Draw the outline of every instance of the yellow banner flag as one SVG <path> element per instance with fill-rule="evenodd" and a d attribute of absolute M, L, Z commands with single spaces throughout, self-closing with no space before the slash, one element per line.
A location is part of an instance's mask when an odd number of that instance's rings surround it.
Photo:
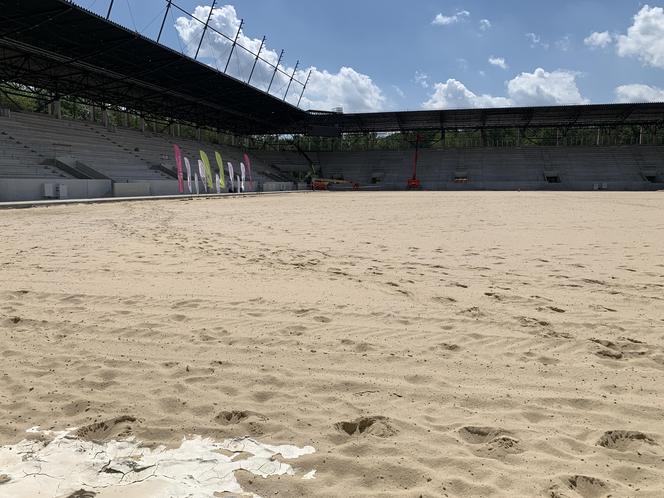
<path fill-rule="evenodd" d="M 225 177 L 222 157 L 220 153 L 216 151 L 215 152 L 215 156 L 219 171 L 220 181 L 221 188 L 224 190 L 226 189 Z"/>
<path fill-rule="evenodd" d="M 214 187 L 214 183 L 213 176 L 211 169 L 211 165 L 208 157 L 206 153 L 201 150 L 200 153 L 201 160 L 202 160 L 205 167 L 208 187 L 211 192 Z"/>

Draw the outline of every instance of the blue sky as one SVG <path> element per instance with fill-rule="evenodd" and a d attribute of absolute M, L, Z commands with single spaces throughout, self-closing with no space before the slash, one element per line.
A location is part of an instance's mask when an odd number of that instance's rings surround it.
<path fill-rule="evenodd" d="M 305 80 L 309 68 L 314 68 L 311 85 L 302 101 L 305 108 L 327 108 L 342 104 L 346 111 L 468 107 L 664 100 L 664 11 L 655 3 L 648 5 L 635 0 L 560 0 L 556 2 L 511 0 L 465 0 L 453 1 L 336 0 L 332 2 L 296 0 L 238 0 L 218 3 L 212 21 L 220 31 L 234 34 L 240 17 L 245 20 L 242 41 L 256 50 L 263 35 L 268 39 L 267 59 L 274 62 L 278 51 L 285 48 L 284 71 L 292 71 L 297 59 L 301 62 L 298 80 Z M 112 20 L 156 38 L 165 2 L 161 0 L 116 0 Z M 176 26 L 181 13 L 176 12 L 168 19 L 164 40 L 171 47 L 193 53 L 202 28 L 196 22 L 183 20 Z M 229 47 L 226 40 L 208 40 L 204 45 L 201 59 L 217 67 L 225 65 Z M 252 62 L 248 54 L 235 54 L 230 73 L 245 80 Z M 185 10 L 207 16 L 211 2 L 176 0 Z M 76 0 L 80 4 L 105 15 L 109 0 Z M 266 65 L 253 83 L 266 89 L 270 73 Z M 285 91 L 287 80 L 280 76 L 271 91 L 276 94 Z M 288 99 L 295 103 L 301 87 L 294 85 Z"/>

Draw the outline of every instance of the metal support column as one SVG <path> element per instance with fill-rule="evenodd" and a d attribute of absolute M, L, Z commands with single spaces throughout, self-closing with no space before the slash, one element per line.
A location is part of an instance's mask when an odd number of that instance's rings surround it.
<path fill-rule="evenodd" d="M 203 32 L 196 51 L 194 59 L 197 59 L 198 56 L 203 42 L 204 40 L 205 35 L 216 4 L 216 0 L 213 0 L 213 1 L 208 17 L 204 26 Z"/>
<path fill-rule="evenodd" d="M 224 73 L 227 73 L 228 67 L 230 63 L 233 54 L 244 23 L 244 20 L 242 19 L 239 27 L 233 42 L 229 56 L 226 65 L 224 69 Z"/>
<path fill-rule="evenodd" d="M 312 73 L 311 69 L 309 72 L 302 91 L 297 103 L 297 107 L 299 107 L 304 94 L 307 86 L 310 80 L 310 78 Z"/>
<path fill-rule="evenodd" d="M 110 3 L 107 14 L 106 19 L 108 20 L 110 17 L 114 3 L 114 0 L 111 0 Z"/>
<path fill-rule="evenodd" d="M 287 87 L 283 100 L 286 101 L 287 96 L 290 88 L 292 84 L 292 82 L 294 78 L 299 65 L 299 59 L 296 63 L 295 67 L 292 74 Z"/>
<path fill-rule="evenodd" d="M 171 8 L 172 0 L 167 0 L 167 7 L 162 22 L 156 42 L 159 43 L 165 24 L 166 20 Z"/>
<path fill-rule="evenodd" d="M 249 84 L 251 80 L 253 75 L 262 50 L 264 46 L 266 39 L 266 37 L 264 36 L 261 43 L 260 47 L 256 55 L 253 66 L 251 72 L 247 81 L 247 84 Z"/>
<path fill-rule="evenodd" d="M 284 50 L 282 49 L 277 63 L 269 85 L 267 91 L 267 93 L 269 93 L 276 75 L 284 54 Z"/>

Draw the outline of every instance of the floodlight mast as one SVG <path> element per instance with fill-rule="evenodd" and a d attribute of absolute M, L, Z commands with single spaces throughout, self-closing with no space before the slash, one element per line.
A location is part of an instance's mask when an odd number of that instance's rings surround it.
<path fill-rule="evenodd" d="M 298 68 L 299 64 L 299 59 L 296 63 L 296 64 L 291 77 L 284 96 L 283 100 L 286 101 L 287 96 Z"/>
<path fill-rule="evenodd" d="M 297 103 L 297 107 L 300 107 L 300 104 L 308 84 L 309 83 L 312 72 L 312 70 L 309 71 L 309 72 L 306 80 L 299 98 Z"/>
<path fill-rule="evenodd" d="M 286 52 L 282 49 L 277 63 L 275 67 L 275 70 L 272 76 L 272 78 L 268 87 L 267 92 L 269 94 L 271 88 L 276 75 L 278 70 L 279 70 L 279 66 L 283 58 L 284 52 Z"/>
<path fill-rule="evenodd" d="M 260 57 L 261 52 L 264 46 L 266 39 L 264 35 L 263 38 L 255 59 L 254 62 L 251 72 L 247 81 L 247 84 L 249 84 L 252 78 L 258 61 Z"/>
<path fill-rule="evenodd" d="M 158 36 L 156 41 L 159 43 L 165 24 L 166 20 L 171 8 L 172 4 L 172 0 L 167 0 L 167 6 L 162 22 Z"/>
<path fill-rule="evenodd" d="M 114 4 L 114 0 L 111 0 L 110 3 L 106 18 L 106 20 L 109 20 L 112 10 Z"/>
<path fill-rule="evenodd" d="M 208 17 L 204 26 L 203 32 L 196 52 L 195 55 L 194 59 L 197 59 L 207 30 L 209 25 L 209 23 L 213 14 L 214 9 L 216 5 L 216 0 L 213 0 L 213 1 Z"/>
<path fill-rule="evenodd" d="M 224 71 L 224 73 L 227 73 L 228 68 L 240 35 L 242 28 L 244 24 L 244 20 L 242 19 L 234 40 L 231 49 Z"/>

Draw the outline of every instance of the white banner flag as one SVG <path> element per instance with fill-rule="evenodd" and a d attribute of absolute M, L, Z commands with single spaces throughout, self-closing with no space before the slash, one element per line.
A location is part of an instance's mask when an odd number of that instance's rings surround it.
<path fill-rule="evenodd" d="M 233 166 L 231 162 L 228 162 L 228 171 L 230 182 L 231 192 L 235 192 L 235 181 L 234 170 Z"/>
<path fill-rule="evenodd" d="M 208 192 L 207 181 L 206 177 L 205 166 L 202 160 L 199 159 L 198 162 L 199 173 L 206 193 Z"/>
<path fill-rule="evenodd" d="M 217 172 L 215 175 L 215 180 L 216 190 L 217 194 L 220 194 L 221 192 L 220 176 Z"/>
<path fill-rule="evenodd" d="M 242 161 L 240 164 L 241 175 L 240 192 L 244 192 L 245 190 L 245 165 Z"/>
<path fill-rule="evenodd" d="M 198 174 L 195 174 L 195 185 L 196 195 L 199 195 L 199 179 Z"/>
<path fill-rule="evenodd" d="M 189 193 L 192 193 L 192 184 L 191 167 L 189 159 L 185 156 L 184 161 L 187 173 L 187 182 Z"/>

